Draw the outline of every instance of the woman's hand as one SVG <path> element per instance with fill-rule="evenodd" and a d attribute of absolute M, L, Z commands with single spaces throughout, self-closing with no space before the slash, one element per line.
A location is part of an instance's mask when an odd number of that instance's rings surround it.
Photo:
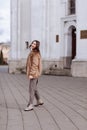
<path fill-rule="evenodd" d="M 30 74 L 29 79 L 33 79 L 33 76 L 31 75 Z"/>

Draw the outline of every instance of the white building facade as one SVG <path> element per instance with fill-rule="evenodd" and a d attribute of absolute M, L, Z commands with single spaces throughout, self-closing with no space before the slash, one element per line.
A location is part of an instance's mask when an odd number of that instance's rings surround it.
<path fill-rule="evenodd" d="M 72 76 L 81 77 L 87 77 L 87 25 L 87 14 L 86 16 L 87 11 L 86 4 L 87 4 L 87 0 L 11 0 L 11 50 L 9 62 L 9 72 L 12 73 L 16 71 L 18 67 L 22 67 L 25 66 L 27 56 L 29 52 L 29 50 L 27 47 L 25 42 L 28 41 L 30 45 L 32 40 L 38 39 L 41 43 L 40 47 L 43 63 L 43 69 L 44 71 L 52 66 L 58 68 L 58 69 L 69 68 L 71 69 Z"/>

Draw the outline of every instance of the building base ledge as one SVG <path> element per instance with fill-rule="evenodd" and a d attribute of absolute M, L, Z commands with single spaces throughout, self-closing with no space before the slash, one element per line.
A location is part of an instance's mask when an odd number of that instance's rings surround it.
<path fill-rule="evenodd" d="M 80 60 L 76 60 L 76 59 L 72 61 L 71 69 L 71 73 L 73 77 L 87 77 L 87 61 L 79 59 Z"/>

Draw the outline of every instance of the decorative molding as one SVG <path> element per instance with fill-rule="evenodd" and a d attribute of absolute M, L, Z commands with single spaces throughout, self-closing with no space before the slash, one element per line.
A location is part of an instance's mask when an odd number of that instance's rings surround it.
<path fill-rule="evenodd" d="M 72 21 L 76 21 L 76 15 L 70 15 L 68 16 L 62 17 L 61 20 L 65 22 Z"/>
<path fill-rule="evenodd" d="M 68 1 L 66 0 L 61 0 L 61 3 L 64 4 Z"/>

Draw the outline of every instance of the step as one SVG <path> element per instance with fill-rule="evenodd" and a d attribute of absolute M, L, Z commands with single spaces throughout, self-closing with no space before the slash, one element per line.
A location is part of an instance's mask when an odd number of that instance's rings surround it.
<path fill-rule="evenodd" d="M 50 69 L 52 70 L 48 70 L 43 73 L 46 75 L 52 75 L 65 76 L 71 76 L 71 70 L 69 69 Z"/>

